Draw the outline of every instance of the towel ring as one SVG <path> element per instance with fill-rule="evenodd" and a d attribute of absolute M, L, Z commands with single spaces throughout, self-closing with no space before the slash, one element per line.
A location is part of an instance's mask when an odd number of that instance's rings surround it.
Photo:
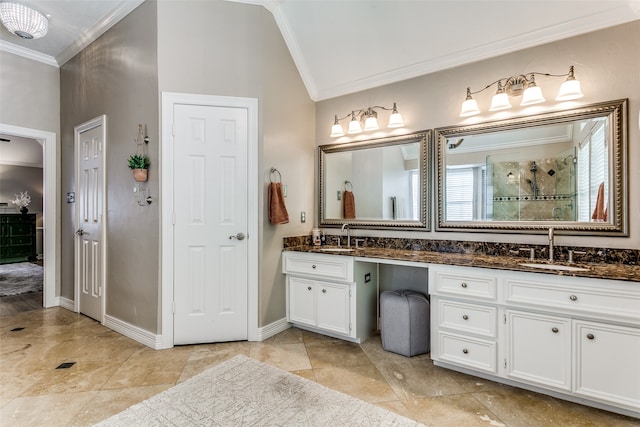
<path fill-rule="evenodd" d="M 351 182 L 347 180 L 344 183 L 344 187 L 345 191 L 353 191 L 353 186 Z"/>
<path fill-rule="evenodd" d="M 272 175 L 275 174 L 279 175 L 278 176 L 278 181 L 276 182 L 280 182 L 282 181 L 282 177 L 281 174 L 276 168 L 272 167 L 271 169 L 270 167 L 269 176 L 270 182 L 273 183 Z"/>

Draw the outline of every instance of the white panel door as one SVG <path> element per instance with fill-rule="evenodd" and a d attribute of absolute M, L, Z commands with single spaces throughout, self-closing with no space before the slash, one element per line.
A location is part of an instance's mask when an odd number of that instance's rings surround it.
<path fill-rule="evenodd" d="M 174 294 L 174 344 L 183 344 L 243 340 L 247 339 L 248 250 L 246 241 L 247 225 L 247 167 L 248 113 L 246 109 L 210 106 L 176 105 L 174 109 Z"/>
<path fill-rule="evenodd" d="M 103 323 L 104 253 L 103 218 L 104 173 L 103 169 L 104 125 L 101 117 L 76 128 L 77 171 L 76 184 L 77 202 L 76 237 L 76 288 L 80 312 Z"/>

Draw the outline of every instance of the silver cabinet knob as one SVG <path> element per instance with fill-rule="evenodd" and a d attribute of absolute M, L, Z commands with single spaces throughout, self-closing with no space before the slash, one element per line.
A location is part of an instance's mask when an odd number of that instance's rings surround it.
<path fill-rule="evenodd" d="M 312 265 L 312 269 L 316 269 L 318 267 L 316 265 Z"/>
<path fill-rule="evenodd" d="M 577 301 L 577 299 L 578 299 L 576 295 L 572 295 L 568 298 L 572 301 Z"/>
<path fill-rule="evenodd" d="M 312 287 L 310 286 L 309 285 L 307 289 L 310 291 L 312 290 Z"/>
<path fill-rule="evenodd" d="M 558 333 L 559 331 L 560 330 L 556 327 L 553 327 L 552 330 L 553 333 Z"/>
<path fill-rule="evenodd" d="M 328 291 L 326 289 L 322 289 L 322 293 L 326 293 Z"/>
<path fill-rule="evenodd" d="M 592 340 L 596 337 L 592 334 L 587 334 L 587 336 L 586 337 L 590 340 Z"/>
<path fill-rule="evenodd" d="M 468 354 L 469 353 L 468 348 L 467 350 L 466 348 L 462 350 L 463 354 Z"/>
<path fill-rule="evenodd" d="M 468 315 L 464 314 L 466 315 L 464 315 L 461 317 L 465 320 L 468 320 L 469 316 L 468 318 Z"/>
<path fill-rule="evenodd" d="M 462 284 L 461 282 L 461 287 L 463 288 L 467 288 L 467 284 L 463 282 Z"/>
<path fill-rule="evenodd" d="M 229 236 L 229 239 L 236 239 L 240 241 L 245 239 L 245 234 L 241 232 L 240 232 L 235 235 L 233 235 Z"/>

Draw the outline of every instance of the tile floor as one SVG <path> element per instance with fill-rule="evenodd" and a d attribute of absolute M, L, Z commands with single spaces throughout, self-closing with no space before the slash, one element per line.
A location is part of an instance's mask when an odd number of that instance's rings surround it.
<path fill-rule="evenodd" d="M 182 346 L 167 350 L 155 351 L 106 328 L 86 317 L 60 308 L 50 308 L 0 316 L 0 426 L 83 426 L 90 425 L 177 384 L 210 367 L 237 354 L 243 354 L 393 411 L 431 426 L 640 426 L 640 420 L 630 418 L 564 401 L 436 367 L 426 355 L 409 358 L 383 351 L 379 336 L 373 337 L 360 346 L 293 328 L 260 343 L 244 342 Z M 76 362 L 70 369 L 54 369 L 63 362 Z"/>

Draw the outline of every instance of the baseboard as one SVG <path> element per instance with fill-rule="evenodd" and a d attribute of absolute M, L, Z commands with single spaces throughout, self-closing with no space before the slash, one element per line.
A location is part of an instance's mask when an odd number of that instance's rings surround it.
<path fill-rule="evenodd" d="M 75 312 L 75 301 L 64 297 L 58 297 L 59 299 L 59 306 L 68 310 Z"/>
<path fill-rule="evenodd" d="M 159 349 L 166 348 L 162 346 L 162 339 L 161 335 L 157 335 L 133 325 L 111 316 L 105 314 L 104 321 L 104 326 L 153 349 Z"/>
<path fill-rule="evenodd" d="M 262 341 L 288 329 L 293 325 L 287 322 L 286 318 L 281 319 L 276 321 L 272 323 L 261 328 L 258 328 L 257 339 L 256 341 Z"/>

